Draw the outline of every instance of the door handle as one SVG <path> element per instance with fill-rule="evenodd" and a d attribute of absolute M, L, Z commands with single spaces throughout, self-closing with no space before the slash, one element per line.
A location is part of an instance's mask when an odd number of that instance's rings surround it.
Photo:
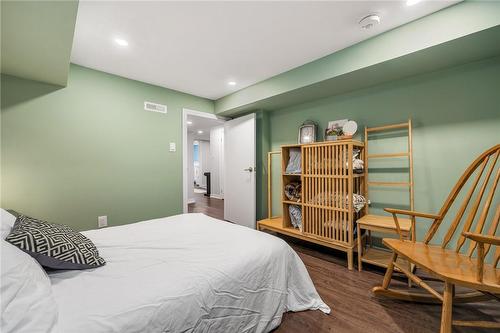
<path fill-rule="evenodd" d="M 251 167 L 244 169 L 244 171 L 253 172 L 253 168 Z"/>

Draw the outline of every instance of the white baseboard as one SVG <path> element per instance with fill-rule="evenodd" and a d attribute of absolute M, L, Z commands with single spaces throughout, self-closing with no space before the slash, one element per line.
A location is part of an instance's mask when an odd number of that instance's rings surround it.
<path fill-rule="evenodd" d="M 191 204 L 196 202 L 197 201 L 193 198 L 189 198 L 187 202 L 189 203 L 187 204 Z"/>
<path fill-rule="evenodd" d="M 220 199 L 224 199 L 222 195 L 215 194 L 211 194 L 210 196 L 211 198 Z"/>

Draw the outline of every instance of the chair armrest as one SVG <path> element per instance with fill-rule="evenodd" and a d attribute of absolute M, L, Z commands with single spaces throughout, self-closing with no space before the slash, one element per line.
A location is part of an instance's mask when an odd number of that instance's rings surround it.
<path fill-rule="evenodd" d="M 411 216 L 418 217 L 433 219 L 441 219 L 441 216 L 439 215 L 424 213 L 414 211 L 404 210 L 399 209 L 385 208 L 384 210 L 389 213 L 394 214 L 398 214 Z"/>
<path fill-rule="evenodd" d="M 500 237 L 479 234 L 475 233 L 467 232 L 462 232 L 463 236 L 472 240 L 477 243 L 477 260 L 478 264 L 477 268 L 476 277 L 479 282 L 483 282 L 483 276 L 484 260 L 488 250 L 485 251 L 485 247 L 485 243 L 489 245 L 486 246 L 488 248 L 492 245 L 500 246 Z M 496 267 L 496 262 L 495 265 Z"/>
<path fill-rule="evenodd" d="M 392 215 L 396 226 L 396 229 L 399 235 L 400 239 L 403 239 L 403 235 L 401 231 L 398 219 L 397 214 L 405 215 L 409 216 L 411 220 L 412 236 L 412 241 L 415 242 L 416 240 L 416 236 L 415 217 L 420 217 L 432 219 L 436 220 L 440 220 L 442 216 L 438 215 L 430 214 L 413 211 L 388 208 L 383 209 Z"/>
<path fill-rule="evenodd" d="M 479 243 L 485 243 L 493 245 L 500 246 L 500 237 L 484 235 L 475 233 L 468 232 L 464 232 L 461 234 L 465 237 L 475 241 Z"/>

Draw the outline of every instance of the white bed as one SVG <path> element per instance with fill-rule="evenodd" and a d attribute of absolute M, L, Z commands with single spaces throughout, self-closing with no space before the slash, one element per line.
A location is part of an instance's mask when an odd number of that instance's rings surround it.
<path fill-rule="evenodd" d="M 329 313 L 330 309 L 319 297 L 301 260 L 285 242 L 274 236 L 208 217 L 202 214 L 186 214 L 122 226 L 84 232 L 97 246 L 101 255 L 108 263 L 104 266 L 93 270 L 54 272 L 49 274 L 53 294 L 59 309 L 58 319 L 55 328 L 56 332 L 230 332 L 268 332 L 280 324 L 283 313 L 287 311 L 318 310 Z"/>

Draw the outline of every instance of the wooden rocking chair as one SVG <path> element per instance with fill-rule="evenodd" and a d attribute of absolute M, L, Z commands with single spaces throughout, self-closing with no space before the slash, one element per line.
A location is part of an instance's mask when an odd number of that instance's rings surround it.
<path fill-rule="evenodd" d="M 500 299 L 500 271 L 497 267 L 500 259 L 500 238 L 496 234 L 500 218 L 500 203 L 497 207 L 492 219 L 488 217 L 489 209 L 493 202 L 500 176 L 500 169 L 496 165 L 500 152 L 500 145 L 496 145 L 482 154 L 470 165 L 452 190 L 438 214 L 431 214 L 395 209 L 384 209 L 392 214 L 398 230 L 400 230 L 397 215 L 409 216 L 413 227 L 417 217 L 431 219 L 433 222 L 424 238 L 423 242 L 403 239 L 401 232 L 399 239 L 384 239 L 383 243 L 393 251 L 392 257 L 381 286 L 373 288 L 372 292 L 378 296 L 385 296 L 404 300 L 427 303 L 442 302 L 441 333 L 451 332 L 453 326 L 474 326 L 486 328 L 500 328 L 500 322 L 482 321 L 452 321 L 452 304 L 477 301 L 493 298 Z M 441 245 L 433 245 L 429 244 L 466 183 L 475 174 L 474 179 L 468 189 L 464 190 L 464 198 L 451 222 L 450 227 L 441 241 Z M 429 273 L 435 278 L 444 282 L 444 292 L 442 296 L 422 279 L 396 262 L 398 257 L 402 257 Z M 428 291 L 430 295 L 388 288 L 395 266 L 417 285 Z M 463 294 L 455 294 L 455 286 L 461 286 L 474 290 Z M 491 264 L 485 263 L 485 258 L 492 247 L 496 247 Z M 456 247 L 448 250 L 447 245 L 456 238 Z M 460 225 L 462 229 L 460 234 L 454 235 Z M 479 191 L 475 191 L 480 182 Z M 476 251 L 476 259 L 472 258 Z"/>

